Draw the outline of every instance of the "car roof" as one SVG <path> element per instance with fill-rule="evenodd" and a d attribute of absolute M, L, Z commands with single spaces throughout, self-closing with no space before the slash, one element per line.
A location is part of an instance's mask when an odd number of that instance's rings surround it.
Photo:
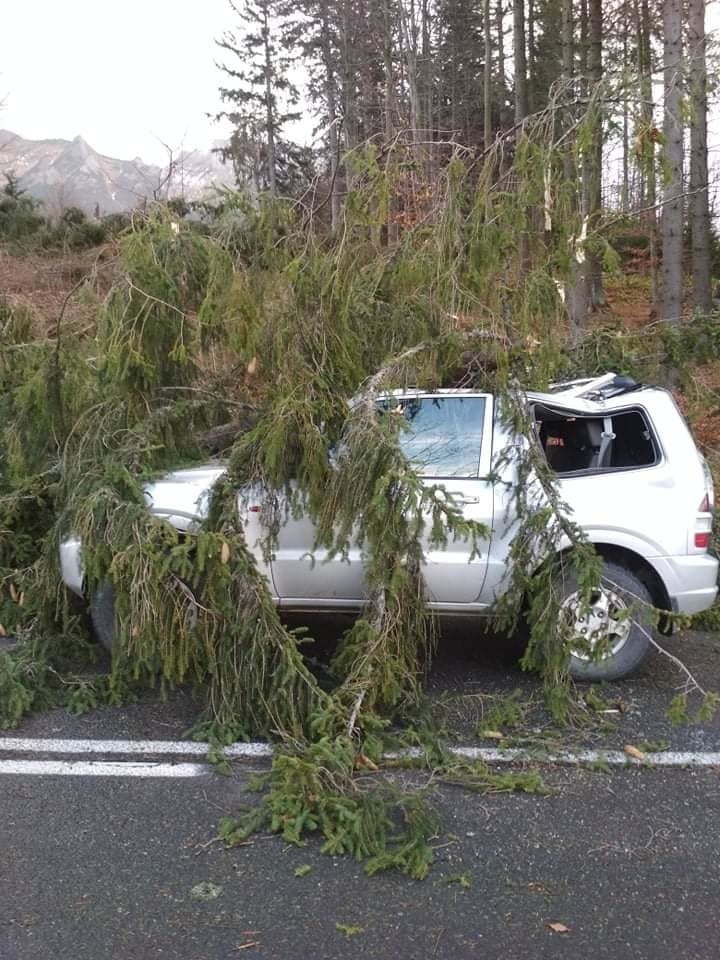
<path fill-rule="evenodd" d="M 531 402 L 540 403 L 551 408 L 558 408 L 579 414 L 597 415 L 607 410 L 632 405 L 631 395 L 665 390 L 655 387 L 648 387 L 613 372 L 609 372 L 598 377 L 581 379 L 556 383 L 551 385 L 548 391 L 527 391 L 526 396 Z M 409 388 L 384 391 L 380 397 L 483 396 L 485 392 L 464 388 L 445 388 L 433 390 L 425 390 Z"/>
<path fill-rule="evenodd" d="M 552 384 L 548 392 L 529 391 L 526 396 L 532 401 L 553 408 L 557 407 L 578 413 L 597 414 L 607 410 L 632 405 L 632 397 L 638 393 L 661 392 L 661 388 L 646 386 L 626 377 L 610 372 L 594 378 L 587 378 Z"/>

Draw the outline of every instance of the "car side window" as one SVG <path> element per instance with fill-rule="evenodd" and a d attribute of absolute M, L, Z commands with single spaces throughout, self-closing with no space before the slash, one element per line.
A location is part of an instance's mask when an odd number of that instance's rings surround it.
<path fill-rule="evenodd" d="M 422 476 L 440 478 L 474 478 L 478 477 L 485 410 L 485 397 L 439 397 L 402 398 L 397 401 L 386 401 L 381 405 L 384 410 L 404 416 L 405 424 L 399 438 L 400 446 L 404 454 Z"/>
<path fill-rule="evenodd" d="M 559 475 L 604 471 L 634 469 L 653 466 L 660 460 L 659 447 L 645 416 L 638 410 L 610 412 L 604 417 L 578 416 L 538 406 L 535 410 L 536 431 L 550 467 Z"/>

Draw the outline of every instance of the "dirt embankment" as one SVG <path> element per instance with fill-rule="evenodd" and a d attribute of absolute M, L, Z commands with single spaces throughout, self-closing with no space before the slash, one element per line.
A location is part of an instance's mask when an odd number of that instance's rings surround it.
<path fill-rule="evenodd" d="M 45 336 L 52 331 L 65 302 L 71 293 L 65 311 L 65 318 L 91 324 L 94 320 L 99 300 L 105 296 L 111 285 L 116 261 L 116 252 L 112 244 L 86 251 L 52 254 L 14 254 L 0 248 L 0 296 L 14 305 L 27 306 L 32 313 L 34 329 L 37 336 Z"/>

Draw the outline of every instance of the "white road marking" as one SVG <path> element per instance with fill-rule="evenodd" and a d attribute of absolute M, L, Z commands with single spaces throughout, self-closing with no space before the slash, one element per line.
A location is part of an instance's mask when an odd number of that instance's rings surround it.
<path fill-rule="evenodd" d="M 720 751 L 668 751 L 647 753 L 643 760 L 638 760 L 619 750 L 593 750 L 541 752 L 519 748 L 451 747 L 448 752 L 460 758 L 498 764 L 525 763 L 571 765 L 605 763 L 611 766 L 720 767 Z M 110 740 L 0 737 L 0 753 L 21 753 L 26 755 L 59 754 L 69 757 L 120 755 L 148 758 L 160 756 L 207 757 L 210 746 L 205 742 L 148 740 Z M 77 775 L 180 776 L 198 776 L 207 773 L 210 768 L 204 763 L 177 764 L 154 762 L 141 763 L 129 761 L 89 761 L 83 769 L 80 761 L 0 760 L 0 773 L 21 772 L 16 768 L 18 764 L 34 764 L 39 767 L 25 772 L 52 773 L 52 764 Z M 223 749 L 227 759 L 259 759 L 273 757 L 273 746 L 263 742 L 234 743 Z M 386 754 L 387 760 L 422 756 L 421 747 Z"/>
<path fill-rule="evenodd" d="M 668 751 L 645 753 L 642 760 L 633 759 L 623 751 L 613 750 L 591 750 L 550 752 L 546 754 L 515 748 L 503 750 L 496 748 L 455 747 L 450 750 L 457 757 L 503 763 L 522 762 L 534 762 L 548 764 L 576 765 L 604 762 L 611 766 L 635 766 L 646 765 L 679 767 L 696 766 L 709 767 L 720 766 L 720 752 Z"/>
<path fill-rule="evenodd" d="M 167 756 L 172 755 L 207 757 L 210 747 L 208 743 L 193 741 L 135 740 L 113 740 L 5 737 L 0 739 L 0 752 L 25 753 L 48 753 L 73 755 L 96 754 L 114 754 L 152 756 L 161 755 Z M 258 742 L 232 744 L 224 748 L 225 755 L 230 758 L 272 757 L 273 749 L 269 744 Z"/>
<path fill-rule="evenodd" d="M 192 763 L 124 762 L 113 762 L 78 760 L 31 760 L 23 759 L 17 760 L 0 760 L 0 774 L 56 776 L 108 776 L 142 778 L 189 778 L 208 774 L 210 770 L 209 765 Z"/>

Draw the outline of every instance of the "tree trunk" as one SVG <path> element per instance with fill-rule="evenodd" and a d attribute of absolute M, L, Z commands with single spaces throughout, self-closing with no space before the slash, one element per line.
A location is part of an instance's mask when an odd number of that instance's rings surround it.
<path fill-rule="evenodd" d="M 358 117 L 358 141 L 366 141 L 375 135 L 382 133 L 382 108 L 379 103 L 375 79 L 376 67 L 375 50 L 379 44 L 374 19 L 371 15 L 376 13 L 376 6 L 371 3 L 369 11 L 366 0 L 355 0 L 352 38 L 351 42 L 354 52 L 354 74 L 357 83 L 356 106 Z"/>
<path fill-rule="evenodd" d="M 587 262 L 585 252 L 581 245 L 586 226 L 585 207 L 582 188 L 579 195 L 575 190 L 573 194 L 573 219 L 582 221 L 582 225 L 578 231 L 578 236 L 571 238 L 572 248 L 570 252 L 572 265 L 565 287 L 565 302 L 570 328 L 571 341 L 576 342 L 588 311 L 586 266 Z M 572 102 L 574 96 L 573 81 L 575 70 L 574 13 L 572 0 L 563 0 L 561 8 L 561 58 L 564 101 Z M 572 151 L 572 142 L 567 142 L 563 156 L 563 171 L 566 182 L 574 185 L 577 181 L 577 172 Z M 563 112 L 564 124 L 568 128 L 574 120 L 576 110 L 567 106 Z"/>
<path fill-rule="evenodd" d="M 501 95 L 504 99 L 506 77 L 505 72 L 505 56 L 504 33 L 503 10 L 503 4 L 502 0 L 498 0 L 495 9 L 497 44 L 498 78 L 498 84 L 501 91 Z"/>
<path fill-rule="evenodd" d="M 575 47 L 574 36 L 573 0 L 563 0 L 561 8 L 561 74 L 564 90 L 563 96 L 565 101 L 571 102 L 573 93 L 572 84 L 575 71 L 574 66 Z M 576 178 L 575 163 L 568 145 L 563 157 L 563 171 L 566 182 L 574 183 Z M 567 125 L 569 126 L 574 117 L 574 112 L 571 108 L 567 108 Z"/>
<path fill-rule="evenodd" d="M 535 52 L 536 48 L 535 39 L 535 0 L 527 0 L 527 16 L 526 20 L 527 30 L 527 49 L 528 101 L 528 112 L 532 114 L 538 107 L 536 86 L 535 81 L 536 63 Z"/>
<path fill-rule="evenodd" d="M 329 122 L 328 135 L 330 190 L 331 229 L 335 231 L 340 217 L 340 196 L 338 178 L 340 144 L 339 146 L 336 81 L 333 64 L 328 5 L 327 0 L 320 0 L 320 23 L 322 54 L 323 60 L 325 97 Z"/>
<path fill-rule="evenodd" d="M 357 126 L 356 82 L 355 65 L 353 56 L 354 44 L 354 29 L 352 5 L 351 0 L 343 0 L 342 7 L 342 78 L 343 128 L 346 150 L 352 150 L 357 144 L 358 131 Z"/>
<path fill-rule="evenodd" d="M 515 105 L 515 124 L 521 124 L 528 114 L 527 71 L 525 43 L 525 15 L 524 0 L 513 0 L 513 38 Z"/>
<path fill-rule="evenodd" d="M 429 0 L 422 0 L 422 8 L 421 13 L 422 21 L 421 32 L 422 36 L 421 45 L 421 67 L 420 71 L 422 83 L 422 125 L 425 131 L 427 140 L 432 141 L 434 136 L 433 109 L 433 88 L 432 65 L 431 32 L 431 16 L 429 4 Z M 432 155 L 431 148 L 428 152 Z"/>
<path fill-rule="evenodd" d="M 602 106 L 599 100 L 592 105 L 591 124 L 592 141 L 588 151 L 588 160 L 584 170 L 587 194 L 587 215 L 588 233 L 592 236 L 599 228 L 602 212 L 602 163 L 603 159 L 602 126 Z M 602 80 L 602 33 L 603 21 L 601 0 L 589 0 L 589 41 L 587 53 L 587 71 L 592 95 L 597 95 L 597 88 Z M 604 304 L 601 261 L 591 244 L 588 254 L 587 276 L 589 309 L 593 311 Z"/>
<path fill-rule="evenodd" d="M 395 119 L 396 109 L 393 64 L 392 31 L 392 20 L 390 8 L 390 0 L 383 0 L 383 24 L 384 28 L 383 47 L 383 55 L 385 75 L 384 134 L 387 144 L 392 141 L 395 131 Z"/>
<path fill-rule="evenodd" d="M 273 86 L 274 74 L 270 37 L 269 19 L 267 5 L 263 9 L 263 37 L 265 60 L 265 98 L 266 120 L 267 154 L 267 166 L 269 193 L 273 196 L 277 196 L 276 170 L 275 119 Z"/>
<path fill-rule="evenodd" d="M 385 74 L 384 135 L 388 145 L 392 142 L 395 135 L 395 116 L 397 112 L 395 92 L 393 56 L 393 42 L 392 19 L 390 7 L 390 0 L 383 0 L 383 54 Z M 395 198 L 391 196 L 388 203 L 387 216 L 387 238 L 390 243 L 396 242 L 398 237 L 398 223 L 395 215 L 397 206 Z"/>
<path fill-rule="evenodd" d="M 492 45 L 490 0 L 484 0 L 483 10 L 484 54 L 483 99 L 484 122 L 483 127 L 484 150 L 489 151 L 493 139 L 492 116 Z"/>
<path fill-rule="evenodd" d="M 574 28 L 573 5 L 572 0 L 562 0 L 561 17 L 561 61 L 563 81 L 568 87 L 574 74 Z M 570 99 L 569 89 L 566 93 L 566 98 Z"/>
<path fill-rule="evenodd" d="M 683 206 L 682 202 L 683 176 L 682 75 L 682 23 L 683 5 L 682 0 L 663 0 L 664 125 L 666 182 L 663 201 L 662 228 L 663 245 L 662 268 L 662 302 L 663 320 L 672 323 L 679 323 L 682 315 L 683 249 Z"/>
<path fill-rule="evenodd" d="M 409 16 L 402 1 L 399 5 L 401 48 L 406 71 L 406 80 L 410 114 L 411 142 L 416 143 L 418 139 L 420 104 L 419 105 L 416 28 L 414 4 L 411 0 Z"/>
<path fill-rule="evenodd" d="M 709 313 L 712 307 L 710 251 L 710 224 L 708 190 L 707 111 L 707 79 L 705 25 L 705 0 L 688 0 L 688 44 L 691 114 L 692 118 L 690 162 L 690 220 L 692 243 L 693 302 L 695 310 Z"/>
<path fill-rule="evenodd" d="M 525 17 L 524 0 L 513 0 L 513 46 L 514 68 L 514 107 L 515 123 L 518 128 L 515 135 L 518 142 L 523 135 L 523 122 L 528 114 L 527 79 L 527 72 L 525 42 Z M 526 224 L 519 236 L 518 249 L 519 272 L 521 277 L 525 276 L 530 270 L 530 239 L 528 231 L 530 214 L 529 208 L 525 207 L 524 212 Z"/>
<path fill-rule="evenodd" d="M 659 302 L 657 221 L 656 202 L 657 198 L 655 160 L 654 110 L 652 81 L 653 69 L 651 32 L 651 25 L 648 0 L 634 0 L 634 9 L 638 48 L 638 72 L 640 79 L 641 113 L 641 137 L 643 144 L 641 148 L 645 155 L 641 173 L 640 206 L 646 205 L 648 209 L 642 216 L 647 225 L 651 284 L 651 300 L 654 308 Z"/>
<path fill-rule="evenodd" d="M 504 29 L 504 19 L 503 0 L 497 0 L 494 11 L 495 19 L 497 59 L 497 71 L 498 101 L 497 106 L 498 128 L 501 132 L 505 129 L 507 112 L 505 52 Z M 501 177 L 505 174 L 508 162 L 505 149 L 501 146 L 499 161 L 499 173 Z"/>
<path fill-rule="evenodd" d="M 629 105 L 627 84 L 626 80 L 623 97 L 622 132 L 622 179 L 620 199 L 621 212 L 626 215 L 629 213 Z M 630 24 L 626 15 L 623 22 L 623 75 L 628 77 L 630 69 L 628 53 L 628 36 Z"/>

